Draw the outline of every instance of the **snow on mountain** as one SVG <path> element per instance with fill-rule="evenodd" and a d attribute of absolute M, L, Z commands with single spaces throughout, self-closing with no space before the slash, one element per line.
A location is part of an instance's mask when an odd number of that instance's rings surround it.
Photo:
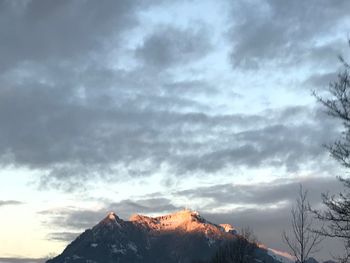
<path fill-rule="evenodd" d="M 267 248 L 268 254 L 278 261 L 280 261 L 282 263 L 295 263 L 296 261 L 295 257 L 286 252 L 284 252 L 269 248 Z"/>
<path fill-rule="evenodd" d="M 220 224 L 219 226 L 223 228 L 225 232 L 233 233 L 234 234 L 238 234 L 238 232 L 232 225 L 228 224 Z"/>
<path fill-rule="evenodd" d="M 194 232 L 198 232 L 205 233 L 208 238 L 221 239 L 228 238 L 228 233 L 232 234 L 234 229 L 231 225 L 227 224 L 222 225 L 216 225 L 207 221 L 200 216 L 198 212 L 186 209 L 172 214 L 156 217 L 149 217 L 141 215 L 133 215 L 129 220 L 133 223 L 137 225 L 141 226 L 152 231 L 175 231 Z"/>
<path fill-rule="evenodd" d="M 85 231 L 79 237 L 66 247 L 62 254 L 48 261 L 47 263 L 88 263 L 86 262 L 107 263 L 117 262 L 124 263 L 179 263 L 177 262 L 188 263 L 193 262 L 193 260 L 209 260 L 218 249 L 227 242 L 233 240 L 238 237 L 236 229 L 232 226 L 228 224 L 216 225 L 204 219 L 198 212 L 186 209 L 178 212 L 167 215 L 155 217 L 140 215 L 134 215 L 127 221 L 122 220 L 113 212 L 108 213 L 107 216 L 92 228 Z M 282 261 L 282 252 L 278 253 L 274 250 L 268 250 L 268 252 L 262 252 L 266 257 L 271 258 L 270 262 L 275 263 L 273 258 L 284 263 L 293 263 L 289 261 Z M 267 254 L 271 252 L 271 256 Z"/>

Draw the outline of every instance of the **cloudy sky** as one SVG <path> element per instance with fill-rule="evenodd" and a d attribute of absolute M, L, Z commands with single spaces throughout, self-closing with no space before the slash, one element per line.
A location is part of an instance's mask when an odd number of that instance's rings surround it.
<path fill-rule="evenodd" d="M 348 56 L 347 40 L 349 36 L 350 4 L 348 0 L 313 0 L 305 1 L 255 0 L 215 1 L 207 0 L 175 1 L 153 0 L 142 1 L 122 0 L 117 1 L 0 0 L 0 241 L 0 258 L 11 258 L 12 262 L 23 262 L 15 258 L 40 258 L 57 254 L 79 233 L 99 221 L 110 209 L 126 220 L 133 212 L 154 215 L 172 212 L 185 207 L 196 209 L 213 222 L 230 223 L 238 227 L 251 226 L 260 241 L 273 248 L 287 249 L 281 240 L 281 232 L 289 227 L 289 212 L 300 182 L 309 190 L 310 203 L 320 208 L 321 192 L 338 193 L 342 188 L 334 177 L 345 173 L 321 145 L 334 141 L 341 132 L 341 125 L 326 115 L 311 93 L 325 94 L 330 81 L 335 80 L 341 65 L 336 57 L 340 54 Z M 327 245 L 319 254 L 319 258 L 330 258 L 329 253 L 336 253 L 334 242 L 325 241 Z"/>

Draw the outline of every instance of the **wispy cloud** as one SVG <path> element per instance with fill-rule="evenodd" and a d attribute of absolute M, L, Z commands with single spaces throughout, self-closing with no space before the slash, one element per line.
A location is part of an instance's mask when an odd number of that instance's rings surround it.
<path fill-rule="evenodd" d="M 23 203 L 23 202 L 15 200 L 0 200 L 0 207 L 3 206 L 19 205 L 22 205 Z"/>

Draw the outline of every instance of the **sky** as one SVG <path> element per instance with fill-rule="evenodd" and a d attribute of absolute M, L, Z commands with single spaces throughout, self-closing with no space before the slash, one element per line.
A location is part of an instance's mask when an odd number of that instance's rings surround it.
<path fill-rule="evenodd" d="M 185 208 L 197 210 L 206 218 L 215 223 L 230 223 L 238 228 L 250 226 L 260 241 L 273 249 L 288 250 L 281 238 L 281 232 L 290 229 L 290 214 L 300 182 L 308 191 L 310 203 L 316 208 L 321 208 L 321 192 L 337 193 L 343 189 L 335 177 L 348 173 L 331 158 L 323 146 L 340 137 L 342 125 L 328 116 L 312 95 L 312 90 L 326 97 L 329 82 L 335 81 L 341 66 L 337 55 L 349 56 L 348 40 L 350 19 L 350 2 L 346 0 L 311 0 L 307 1 L 253 0 L 218 1 L 204 0 L 148 0 L 144 1 L 124 0 L 80 1 L 52 0 L 0 0 L 0 262 L 24 262 L 56 255 L 84 229 L 92 227 L 111 210 L 124 219 L 135 213 L 154 215 L 173 212 Z M 331 254 L 341 253 L 335 240 L 325 240 L 323 247 L 316 257 L 329 260 Z"/>

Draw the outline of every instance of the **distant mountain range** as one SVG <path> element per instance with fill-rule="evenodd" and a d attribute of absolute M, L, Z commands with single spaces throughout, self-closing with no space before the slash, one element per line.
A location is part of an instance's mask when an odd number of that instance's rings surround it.
<path fill-rule="evenodd" d="M 122 220 L 113 212 L 109 213 L 104 219 L 91 229 L 87 230 L 79 236 L 70 244 L 66 248 L 60 255 L 47 261 L 47 263 L 139 263 L 182 263 L 205 262 L 211 259 L 217 250 L 225 244 L 240 237 L 235 228 L 227 224 L 217 225 L 207 221 L 196 212 L 189 210 L 184 210 L 168 215 L 156 217 L 151 217 L 140 215 L 134 215 L 127 221 Z M 289 263 L 293 262 L 293 257 L 288 254 L 259 246 L 255 255 L 257 261 L 269 263 Z"/>

